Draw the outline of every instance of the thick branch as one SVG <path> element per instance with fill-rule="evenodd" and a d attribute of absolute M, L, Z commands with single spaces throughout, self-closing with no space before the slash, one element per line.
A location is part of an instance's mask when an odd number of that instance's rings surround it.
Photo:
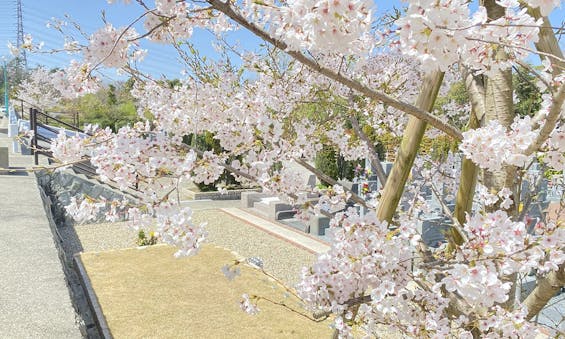
<path fill-rule="evenodd" d="M 414 161 L 419 149 L 427 124 L 425 121 L 420 120 L 413 115 L 409 120 L 404 133 L 403 138 L 394 165 L 385 185 L 381 199 L 379 203 L 377 214 L 379 220 L 384 220 L 391 222 L 403 192 L 407 180 L 411 171 Z M 424 110 L 431 110 L 433 106 L 443 79 L 444 73 L 437 71 L 426 76 L 416 102 L 416 106 Z"/>
<path fill-rule="evenodd" d="M 461 171 L 454 213 L 457 220 L 462 226 L 466 221 L 466 214 L 471 212 L 472 208 L 473 198 L 479 172 L 479 168 L 470 159 L 462 158 Z M 471 111 L 468 128 L 473 129 L 480 127 L 482 119 L 485 113 L 484 86 L 482 76 L 475 77 L 469 72 L 464 74 L 466 87 L 471 99 Z M 452 237 L 456 244 L 461 246 L 463 239 L 459 233 L 455 229 L 451 229 Z"/>
<path fill-rule="evenodd" d="M 553 76 L 555 77 L 565 71 L 565 65 L 563 53 L 555 36 L 551 27 L 550 21 L 547 17 L 542 17 L 539 8 L 528 8 L 528 12 L 536 19 L 543 18 L 543 23 L 539 35 L 539 40 L 535 45 L 539 51 L 557 56 L 560 59 L 551 59 L 553 70 Z M 554 129 L 561 115 L 562 108 L 565 100 L 565 85 L 561 85 L 559 89 L 553 94 L 552 105 L 548 114 L 545 118 L 545 122 L 541 129 L 539 134 L 534 143 L 529 146 L 525 153 L 528 155 L 538 150 Z"/>
<path fill-rule="evenodd" d="M 548 55 L 552 55 L 556 57 L 549 59 L 552 64 L 553 70 L 553 75 L 556 76 L 565 71 L 565 59 L 562 52 L 548 17 L 543 17 L 540 12 L 539 8 L 528 8 L 528 13 L 538 21 L 542 17 L 543 22 L 539 32 L 539 37 L 538 41 L 535 45 L 537 50 Z"/>
<path fill-rule="evenodd" d="M 484 79 L 482 75 L 474 76 L 470 70 L 464 70 L 463 75 L 465 81 L 465 85 L 470 98 L 471 106 L 474 110 L 474 113 L 479 123 L 481 123 L 483 119 L 485 111 L 485 94 Z M 471 129 L 476 127 L 468 126 Z"/>
<path fill-rule="evenodd" d="M 562 263 L 557 271 L 553 271 L 549 273 L 545 277 L 538 279 L 535 289 L 530 293 L 523 303 L 527 308 L 528 312 L 527 319 L 531 319 L 538 314 L 552 297 L 559 291 L 561 287 L 565 286 L 565 263 Z"/>
<path fill-rule="evenodd" d="M 457 140 L 462 140 L 462 135 L 459 129 L 445 122 L 428 112 L 431 108 L 427 110 L 421 108 L 398 100 L 384 93 L 369 88 L 359 82 L 352 79 L 332 69 L 322 66 L 312 59 L 300 52 L 288 50 L 288 45 L 282 41 L 271 36 L 261 28 L 245 19 L 242 15 L 233 10 L 229 2 L 225 3 L 219 0 L 207 0 L 213 7 L 227 16 L 257 36 L 284 51 L 293 58 L 315 71 L 354 90 L 359 92 L 370 98 L 386 104 L 425 122 L 449 135 Z"/>
<path fill-rule="evenodd" d="M 541 146 L 548 138 L 554 129 L 561 117 L 563 107 L 565 100 L 565 85 L 561 85 L 558 91 L 554 95 L 552 99 L 552 103 L 549 112 L 546 117 L 544 125 L 542 126 L 536 139 L 528 148 L 525 152 L 526 155 L 529 155 L 538 150 Z"/>

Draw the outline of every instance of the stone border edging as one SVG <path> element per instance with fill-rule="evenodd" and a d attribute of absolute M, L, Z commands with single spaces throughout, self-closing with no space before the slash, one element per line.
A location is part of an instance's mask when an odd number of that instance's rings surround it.
<path fill-rule="evenodd" d="M 295 229 L 285 225 L 267 220 L 255 214 L 253 214 L 238 208 L 220 208 L 219 210 L 248 224 L 260 230 L 309 252 L 318 255 L 327 252 L 331 247 L 329 244 L 306 233 L 301 232 Z"/>
<path fill-rule="evenodd" d="M 201 192 L 197 192 L 189 190 L 185 193 L 189 198 L 193 200 L 237 200 L 241 199 L 241 192 L 260 192 L 263 190 L 260 188 L 253 188 L 251 189 L 246 189 L 228 190 L 227 193 L 221 193 L 217 191 Z"/>
<path fill-rule="evenodd" d="M 73 261 L 75 269 L 83 287 L 86 293 L 87 300 L 92 312 L 95 323 L 101 336 L 105 339 L 112 339 L 113 337 L 107 323 L 93 288 L 87 275 L 86 270 L 84 266 L 80 257 L 80 252 L 74 255 Z"/>

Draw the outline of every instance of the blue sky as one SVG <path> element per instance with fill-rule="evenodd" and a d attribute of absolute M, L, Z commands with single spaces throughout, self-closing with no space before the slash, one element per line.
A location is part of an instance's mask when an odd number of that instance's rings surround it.
<path fill-rule="evenodd" d="M 34 38 L 34 42 L 42 41 L 45 43 L 44 50 L 61 47 L 63 42 L 61 34 L 55 30 L 46 28 L 46 23 L 53 17 L 63 19 L 66 13 L 80 24 L 84 31 L 89 35 L 103 25 L 101 12 L 105 10 L 106 18 L 116 27 L 127 25 L 138 16 L 143 13 L 143 9 L 133 1 L 129 6 L 119 2 L 110 6 L 106 0 L 22 0 L 24 23 L 24 33 L 30 33 Z M 178 77 L 181 67 L 177 60 L 176 51 L 171 47 L 147 42 L 143 42 L 142 47 L 149 49 L 149 54 L 141 65 L 146 70 L 153 74 L 165 74 L 170 77 Z M 16 0 L 0 0 L 0 57 L 9 55 L 7 41 L 16 41 Z M 49 55 L 50 54 L 34 55 L 28 55 L 28 64 L 31 68 L 37 65 L 46 65 L 50 67 L 65 67 L 73 57 L 65 54 Z M 197 30 L 191 40 L 199 50 L 202 55 L 213 58 L 216 54 L 210 43 L 211 35 L 207 32 Z M 237 41 L 240 45 L 252 49 L 258 49 L 260 41 L 249 33 L 242 31 L 231 35 L 233 41 Z M 377 6 L 381 10 L 388 9 L 399 2 L 395 1 L 384 1 Z M 154 1 L 146 0 L 147 5 L 152 5 Z M 138 32 L 143 32 L 142 28 L 138 28 Z M 113 72 L 107 72 L 112 77 Z"/>
<path fill-rule="evenodd" d="M 62 46 L 62 37 L 56 30 L 46 28 L 46 22 L 55 17 L 63 19 L 66 13 L 78 22 L 86 33 L 90 34 L 103 25 L 101 12 L 105 11 L 108 21 L 118 27 L 128 24 L 143 12 L 142 8 L 133 1 L 131 5 L 125 5 L 121 3 L 109 5 L 106 0 L 22 0 L 24 23 L 24 32 L 29 33 L 34 37 L 34 41 L 42 41 L 46 44 L 44 49 L 55 48 Z M 164 74 L 170 77 L 178 77 L 181 66 L 177 60 L 176 51 L 171 47 L 144 42 L 141 47 L 149 48 L 149 53 L 146 59 L 142 64 L 145 69 L 153 74 Z M 6 46 L 8 41 L 16 41 L 16 0 L 0 0 L 0 57 L 10 55 Z M 72 57 L 66 54 L 44 55 L 28 55 L 28 65 L 32 67 L 39 64 L 51 67 L 65 67 Z M 197 31 L 191 40 L 204 56 L 213 57 L 215 53 L 210 44 L 211 35 L 207 32 Z M 237 40 L 245 47 L 253 49 L 258 47 L 259 41 L 248 33 L 240 32 L 232 35 L 233 40 Z M 378 11 L 384 11 L 401 2 L 395 0 L 389 1 L 376 1 Z M 554 25 L 560 24 L 565 18 L 565 8 L 554 12 L 551 18 Z M 151 5 L 154 1 L 146 0 L 147 4 Z M 113 72 L 107 72 L 113 78 Z"/>
<path fill-rule="evenodd" d="M 127 25 L 143 12 L 142 8 L 136 4 L 126 5 L 119 3 L 112 5 L 108 5 L 106 0 L 22 0 L 24 23 L 24 32 L 32 35 L 35 42 L 43 41 L 45 44 L 43 49 L 60 48 L 63 42 L 62 36 L 57 30 L 46 28 L 46 23 L 53 17 L 65 20 L 65 13 L 81 25 L 82 29 L 89 35 L 103 26 L 102 11 L 105 11 L 107 20 L 117 27 Z M 176 51 L 171 47 L 143 42 L 142 47 L 150 47 L 150 52 L 142 65 L 153 74 L 165 74 L 171 77 L 179 76 L 180 67 L 176 59 Z M 15 0 L 0 0 L 1 3 L 10 2 L 10 4 L 0 4 L 0 22 L 4 23 L 0 28 L 0 56 L 10 55 L 6 45 L 8 41 L 16 41 L 16 17 Z M 74 56 L 64 53 L 31 55 L 27 53 L 28 64 L 31 68 L 37 65 L 46 65 L 50 67 L 65 67 Z M 214 54 L 209 43 L 210 37 L 208 33 L 200 31 L 195 34 L 194 40 L 203 53 L 209 55 Z M 115 72 L 106 72 L 112 77 Z M 137 32 L 142 32 L 141 27 Z"/>

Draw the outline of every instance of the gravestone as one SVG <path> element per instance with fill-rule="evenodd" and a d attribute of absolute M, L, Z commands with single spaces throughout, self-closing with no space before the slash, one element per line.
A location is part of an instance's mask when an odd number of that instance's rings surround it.
<path fill-rule="evenodd" d="M 449 228 L 449 224 L 444 217 L 436 215 L 429 215 L 423 217 L 418 226 L 418 230 L 421 234 L 422 240 L 428 247 L 436 248 L 446 241 L 445 233 Z"/>
<path fill-rule="evenodd" d="M 547 193 L 547 200 L 552 202 L 559 201 L 563 195 L 564 188 L 563 185 L 563 179 L 561 178 L 555 178 L 549 182 L 548 183 L 547 188 L 548 186 Z"/>
<path fill-rule="evenodd" d="M 330 219 L 326 216 L 317 214 L 315 215 L 310 217 L 309 222 L 308 220 L 310 234 L 317 236 L 321 236 L 326 235 L 326 229 L 329 228 Z"/>

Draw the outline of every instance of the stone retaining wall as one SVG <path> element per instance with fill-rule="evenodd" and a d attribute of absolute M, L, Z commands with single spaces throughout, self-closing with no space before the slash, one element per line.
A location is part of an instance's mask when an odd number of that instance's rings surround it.
<path fill-rule="evenodd" d="M 74 220 L 65 213 L 64 207 L 70 204 L 72 197 L 88 196 L 94 199 L 121 200 L 125 198 L 134 202 L 135 199 L 121 192 L 104 185 L 95 180 L 89 179 L 85 176 L 81 174 L 77 174 L 70 170 L 50 172 L 45 170 L 36 173 L 38 183 L 48 195 L 52 204 L 51 210 L 55 221 L 59 226 L 74 225 Z M 104 221 L 105 208 L 102 208 L 97 216 L 92 222 Z"/>

